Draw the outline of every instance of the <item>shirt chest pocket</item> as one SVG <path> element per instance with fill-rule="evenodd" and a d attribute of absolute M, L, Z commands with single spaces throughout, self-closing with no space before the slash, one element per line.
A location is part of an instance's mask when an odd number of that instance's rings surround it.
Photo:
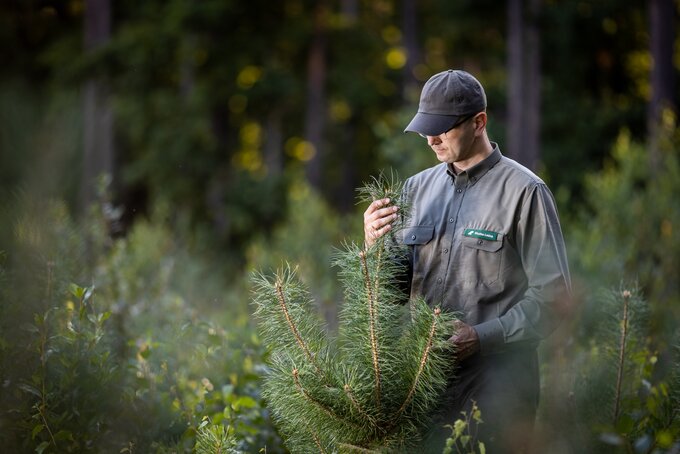
<path fill-rule="evenodd" d="M 412 288 L 420 288 L 426 276 L 436 264 L 432 262 L 432 240 L 434 236 L 434 226 L 423 225 L 407 227 L 403 232 L 403 240 L 404 244 L 410 247 L 411 254 L 410 258 L 412 274 Z"/>
<path fill-rule="evenodd" d="M 479 238 L 480 237 L 462 236 L 461 261 L 459 271 L 463 281 L 470 283 L 489 285 L 493 284 L 499 280 L 502 263 L 504 235 L 499 232 L 494 240 Z"/>
<path fill-rule="evenodd" d="M 432 240 L 434 232 L 434 226 L 415 226 L 404 229 L 404 244 L 411 246 L 424 245 L 428 243 Z"/>

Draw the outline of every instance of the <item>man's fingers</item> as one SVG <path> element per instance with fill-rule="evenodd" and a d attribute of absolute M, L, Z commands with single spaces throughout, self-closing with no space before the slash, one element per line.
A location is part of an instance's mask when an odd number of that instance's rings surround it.
<path fill-rule="evenodd" d="M 372 202 L 367 209 L 364 214 L 364 218 L 366 218 L 382 207 L 386 205 L 390 202 L 390 198 L 385 198 L 383 199 L 378 199 Z"/>
<path fill-rule="evenodd" d="M 375 240 L 379 238 L 389 231 L 392 227 L 391 224 L 386 224 L 381 227 L 377 228 L 373 228 L 367 231 L 367 233 L 370 237 L 370 238 Z"/>
<path fill-rule="evenodd" d="M 381 217 L 374 221 L 370 223 L 371 226 L 373 230 L 377 230 L 394 221 L 397 217 L 398 216 L 394 213 L 390 213 L 385 216 Z"/>
<path fill-rule="evenodd" d="M 373 200 L 364 214 L 364 221 L 365 241 L 367 246 L 371 246 L 375 240 L 381 237 L 392 228 L 391 224 L 397 217 L 398 206 L 386 206 L 392 201 L 388 198 Z"/>
<path fill-rule="evenodd" d="M 397 206 L 391 206 L 389 207 L 380 209 L 375 212 L 374 211 L 374 216 L 378 218 L 384 218 L 390 216 L 395 213 L 397 212 L 398 208 Z"/>

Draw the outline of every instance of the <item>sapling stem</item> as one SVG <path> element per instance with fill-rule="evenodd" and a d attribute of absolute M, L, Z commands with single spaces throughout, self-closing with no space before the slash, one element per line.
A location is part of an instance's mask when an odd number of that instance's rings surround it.
<path fill-rule="evenodd" d="M 628 313 L 629 303 L 631 295 L 630 291 L 626 290 L 622 292 L 623 300 L 623 315 L 621 325 L 618 367 L 616 389 L 615 396 L 613 420 L 615 426 L 619 416 L 622 381 L 625 363 L 626 340 L 628 333 Z"/>

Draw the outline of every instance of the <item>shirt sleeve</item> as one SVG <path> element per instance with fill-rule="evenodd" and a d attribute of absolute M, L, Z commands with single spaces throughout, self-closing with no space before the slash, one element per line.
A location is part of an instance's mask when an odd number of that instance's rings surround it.
<path fill-rule="evenodd" d="M 498 353 L 517 344 L 536 343 L 550 334 L 557 326 L 564 313 L 570 308 L 571 286 L 564 241 L 553 196 L 545 184 L 539 183 L 529 190 L 522 204 L 515 228 L 516 245 L 527 281 L 527 289 L 520 300 L 504 314 L 497 318 L 486 321 L 474 326 L 480 340 L 482 354 Z"/>

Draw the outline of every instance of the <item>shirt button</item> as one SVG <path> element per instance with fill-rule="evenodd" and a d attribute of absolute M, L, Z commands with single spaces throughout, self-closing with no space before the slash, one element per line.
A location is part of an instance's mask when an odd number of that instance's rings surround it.
<path fill-rule="evenodd" d="M 448 248 L 445 248 L 443 251 L 444 253 L 448 253 Z"/>
<path fill-rule="evenodd" d="M 416 238 L 416 235 L 412 235 L 411 238 L 413 240 L 417 239 Z"/>
<path fill-rule="evenodd" d="M 481 240 L 478 240 L 477 244 L 481 245 L 485 242 L 484 241 L 480 239 Z"/>
<path fill-rule="evenodd" d="M 473 182 L 474 182 L 478 179 L 476 177 L 472 177 L 471 180 Z"/>
<path fill-rule="evenodd" d="M 462 188 L 461 190 L 460 188 L 455 191 L 458 193 L 462 193 Z"/>
<path fill-rule="evenodd" d="M 450 223 L 453 223 L 454 221 L 453 217 L 452 219 L 451 217 L 449 220 Z"/>
<path fill-rule="evenodd" d="M 437 281 L 437 283 L 442 283 L 442 278 L 438 278 Z"/>

